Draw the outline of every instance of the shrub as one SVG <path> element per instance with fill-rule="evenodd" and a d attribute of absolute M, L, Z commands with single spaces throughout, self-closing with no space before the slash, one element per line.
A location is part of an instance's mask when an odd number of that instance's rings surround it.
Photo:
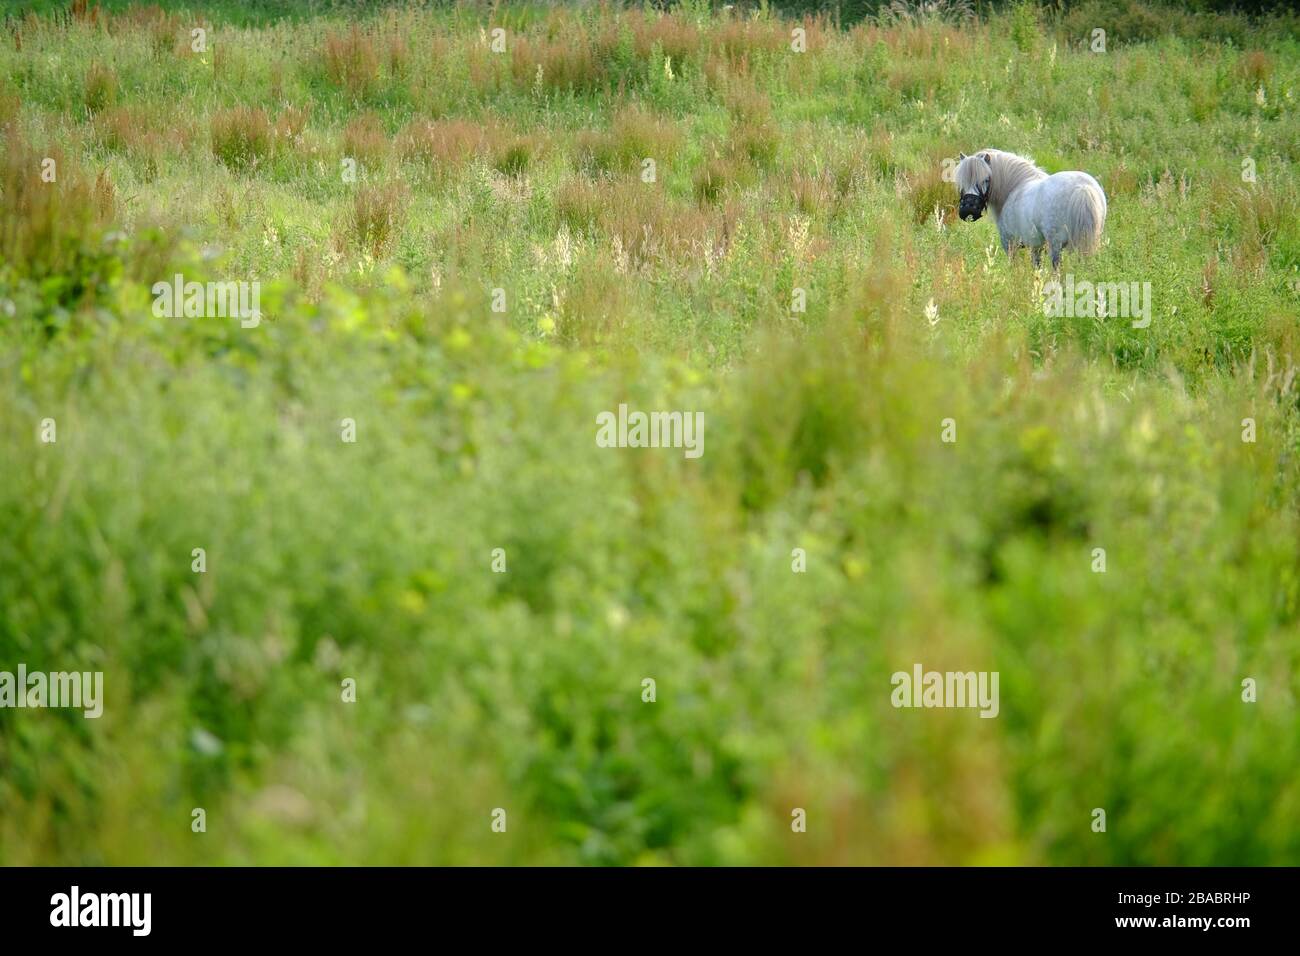
<path fill-rule="evenodd" d="M 731 134 L 731 149 L 737 155 L 742 156 L 759 168 L 764 169 L 772 165 L 777 156 L 780 144 L 780 134 L 777 125 L 770 119 L 743 121 L 734 127 Z"/>
<path fill-rule="evenodd" d="M 361 250 L 375 259 L 382 258 L 396 240 L 404 221 L 408 196 L 406 188 L 402 183 L 395 181 L 379 185 L 363 184 L 357 188 L 351 207 L 347 224 L 353 242 Z"/>
<path fill-rule="evenodd" d="M 399 134 L 397 140 L 399 153 L 404 160 L 419 162 L 443 171 L 458 168 L 466 163 L 484 148 L 490 137 L 491 130 L 479 123 L 464 119 L 449 119 L 430 122 L 421 120 L 408 124 Z"/>
<path fill-rule="evenodd" d="M 110 31 L 124 33 L 140 31 L 147 33 L 152 51 L 158 56 L 172 54 L 178 47 L 188 53 L 190 45 L 182 39 L 189 37 L 180 14 L 167 12 L 156 4 L 128 7 L 110 14 L 109 27 Z"/>
<path fill-rule="evenodd" d="M 1238 63 L 1237 68 L 1238 73 L 1250 83 L 1256 86 L 1268 83 L 1271 79 L 1275 70 L 1274 58 L 1268 53 L 1257 50 L 1252 50 L 1243 54 Z"/>
<path fill-rule="evenodd" d="M 491 162 L 494 169 L 506 176 L 520 176 L 526 173 L 543 148 L 543 141 L 535 135 L 504 135 L 493 145 Z"/>
<path fill-rule="evenodd" d="M 345 90 L 358 99 L 367 97 L 374 88 L 379 78 L 379 57 L 372 39 L 354 23 L 345 34 L 331 30 L 327 35 L 321 56 L 326 76 L 338 87 Z"/>
<path fill-rule="evenodd" d="M 655 14 L 648 11 L 629 12 L 627 21 L 632 33 L 636 54 L 643 61 L 648 61 L 656 47 L 676 65 L 680 65 L 696 58 L 702 46 L 703 38 L 698 26 L 675 11 L 671 13 Z"/>
<path fill-rule="evenodd" d="M 615 116 L 608 131 L 582 131 L 576 138 L 576 151 L 580 163 L 594 171 L 608 171 L 631 172 L 638 170 L 645 158 L 653 158 L 660 166 L 675 155 L 681 140 L 680 132 L 672 121 L 658 117 L 635 105 L 619 111 Z"/>
<path fill-rule="evenodd" d="M 0 282 L 29 280 L 37 284 L 37 318 L 43 320 L 53 310 L 69 309 L 100 296 L 120 270 L 118 260 L 103 239 L 115 212 L 115 188 L 105 171 L 92 179 L 79 172 L 58 148 L 38 150 L 29 146 L 13 128 L 0 133 L 0 277 Z M 55 180 L 49 183 L 41 177 L 44 169 L 52 168 Z"/>
<path fill-rule="evenodd" d="M 310 108 L 291 105 L 286 105 L 281 111 L 275 122 L 275 134 L 278 139 L 290 140 L 300 138 L 305 131 L 310 115 Z"/>
<path fill-rule="evenodd" d="M 948 223 L 954 222 L 956 217 L 956 185 L 943 180 L 940 161 L 936 159 L 924 167 L 922 171 L 908 176 L 906 188 L 914 222 L 922 225 L 934 222 L 935 212 L 937 208 L 943 220 Z"/>
<path fill-rule="evenodd" d="M 388 70 L 393 79 L 402 79 L 408 76 L 410 64 L 410 51 L 406 39 L 402 35 L 395 33 L 388 36 L 385 43 L 385 59 Z"/>
<path fill-rule="evenodd" d="M 1019 0 L 1010 8 L 1009 21 L 1010 35 L 1017 48 L 1022 52 L 1029 52 L 1037 46 L 1041 37 L 1038 19 L 1039 15 L 1037 5 L 1031 0 Z"/>
<path fill-rule="evenodd" d="M 104 148 L 113 152 L 125 152 L 137 145 L 148 128 L 147 117 L 140 108 L 132 106 L 120 106 L 105 110 L 94 118 L 93 128 L 96 140 Z"/>
<path fill-rule="evenodd" d="M 693 177 L 693 189 L 697 201 L 704 203 L 718 203 L 729 189 L 747 186 L 755 179 L 755 171 L 743 158 L 733 155 L 717 155 L 706 160 L 696 171 Z"/>
<path fill-rule="evenodd" d="M 241 106 L 230 109 L 219 110 L 210 118 L 212 152 L 223 164 L 234 170 L 241 170 L 257 165 L 269 156 L 274 142 L 274 132 L 266 111 L 260 108 Z"/>
<path fill-rule="evenodd" d="M 373 113 L 366 113 L 354 117 L 344 129 L 342 136 L 342 146 L 344 155 L 355 159 L 365 168 L 376 169 L 383 165 L 390 147 L 390 141 L 379 116 Z"/>
<path fill-rule="evenodd" d="M 595 229 L 600 220 L 607 194 L 606 188 L 586 178 L 573 178 L 562 183 L 557 189 L 555 195 L 555 206 L 558 220 L 576 233 L 584 233 Z"/>
<path fill-rule="evenodd" d="M 512 75 L 517 86 L 531 90 L 539 84 L 545 89 L 567 91 L 592 91 L 606 83 L 608 65 L 613 61 L 618 42 L 618 32 L 607 26 L 592 31 L 585 27 L 570 26 L 562 35 L 554 37 L 520 37 L 513 42 L 510 53 Z"/>
<path fill-rule="evenodd" d="M 117 75 L 112 69 L 96 61 L 89 69 L 85 77 L 84 92 L 84 101 L 88 111 L 93 114 L 97 113 L 116 102 L 119 86 Z"/>
<path fill-rule="evenodd" d="M 720 20 L 714 24 L 709 36 L 711 44 L 720 57 L 731 64 L 739 66 L 741 73 L 748 73 L 751 60 L 756 56 L 775 53 L 786 49 L 790 39 L 788 26 L 778 19 L 756 19 L 728 17 Z"/>
<path fill-rule="evenodd" d="M 807 216 L 815 216 L 823 214 L 833 207 L 835 199 L 835 192 L 833 179 L 825 169 L 810 173 L 796 170 L 790 177 L 790 190 L 796 209 Z"/>

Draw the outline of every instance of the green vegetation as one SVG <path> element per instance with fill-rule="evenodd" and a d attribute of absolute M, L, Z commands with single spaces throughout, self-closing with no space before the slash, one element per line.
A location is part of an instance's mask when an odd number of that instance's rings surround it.
<path fill-rule="evenodd" d="M 1048 14 L 1025 4 L 974 22 L 957 6 L 857 23 L 723 11 L 458 5 L 296 18 L 134 7 L 10 18 L 0 39 L 0 670 L 103 670 L 105 713 L 0 709 L 0 863 L 1286 864 L 1300 857 L 1300 404 L 1295 358 L 1300 340 L 1300 36 L 1293 16 L 1255 21 L 1105 2 Z M 1005 259 L 990 221 L 959 223 L 943 160 L 987 145 L 1098 176 L 1111 202 L 1103 250 L 1062 266 L 1080 280 L 1152 283 L 1152 322 L 1045 316 L 1028 256 Z M 706 453 L 596 447 L 596 415 L 619 406 L 704 412 Z M 925 669 L 1000 672 L 1001 714 L 892 708 L 890 674 Z M 260 281 L 263 322 L 155 316 L 151 286 L 180 272 L 189 281 Z M 808 833 L 790 832 L 794 807 L 807 809 Z"/>

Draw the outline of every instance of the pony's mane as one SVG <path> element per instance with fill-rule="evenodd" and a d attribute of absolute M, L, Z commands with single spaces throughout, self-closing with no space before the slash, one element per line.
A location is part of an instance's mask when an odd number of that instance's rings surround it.
<path fill-rule="evenodd" d="M 1001 207 L 1010 193 L 1023 184 L 1045 178 L 1048 174 L 1034 164 L 1032 160 L 1012 153 L 994 149 L 980 151 L 988 153 L 990 168 L 992 172 L 988 202 L 997 207 Z"/>

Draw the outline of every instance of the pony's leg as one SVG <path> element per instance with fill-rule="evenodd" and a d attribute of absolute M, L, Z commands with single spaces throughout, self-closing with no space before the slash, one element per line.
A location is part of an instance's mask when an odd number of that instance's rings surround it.
<path fill-rule="evenodd" d="M 1059 272 L 1061 253 L 1064 244 L 1049 244 L 1050 259 L 1053 270 Z"/>
<path fill-rule="evenodd" d="M 1031 249 L 1031 253 L 1032 263 L 1035 269 L 1039 268 L 1041 264 L 1042 246 L 1038 246 Z"/>

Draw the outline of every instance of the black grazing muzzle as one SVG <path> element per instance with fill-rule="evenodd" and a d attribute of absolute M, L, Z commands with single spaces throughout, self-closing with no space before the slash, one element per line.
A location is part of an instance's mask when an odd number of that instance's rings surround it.
<path fill-rule="evenodd" d="M 959 202 L 959 218 L 964 221 L 977 221 L 982 215 L 987 204 L 988 192 L 987 185 L 982 189 L 977 186 L 975 192 L 962 195 Z"/>

